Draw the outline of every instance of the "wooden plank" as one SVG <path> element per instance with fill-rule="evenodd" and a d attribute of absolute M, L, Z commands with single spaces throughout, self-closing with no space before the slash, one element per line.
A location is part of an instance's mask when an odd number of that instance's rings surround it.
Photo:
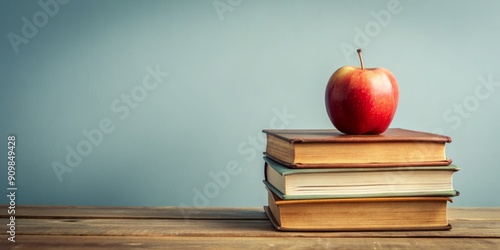
<path fill-rule="evenodd" d="M 77 218 L 81 219 L 88 218 L 111 218 L 134 219 L 144 218 L 145 219 L 182 219 L 186 220 L 193 219 L 215 219 L 219 218 L 230 219 L 267 219 L 262 207 L 250 208 L 238 208 L 194 207 L 130 207 L 84 206 L 37 206 L 24 205 L 16 207 L 16 217 L 23 218 Z M 0 209 L 0 218 L 8 218 L 7 209 Z"/>
<path fill-rule="evenodd" d="M 500 221 L 494 220 L 450 220 L 453 230 L 437 231 L 400 231 L 378 232 L 277 232 L 268 220 L 191 220 L 187 221 L 175 219 L 102 219 L 25 219 L 21 218 L 16 220 L 16 235 L 74 235 L 97 236 L 172 236 L 195 237 L 333 237 L 337 238 L 344 237 L 456 237 L 483 238 L 500 238 Z M 1 224 L 7 224 L 7 219 L 0 219 Z"/>
<path fill-rule="evenodd" d="M 215 219 L 219 218 L 226 219 L 267 219 L 262 207 L 246 208 L 224 208 L 202 207 L 118 207 L 74 206 L 37 206 L 24 205 L 16 207 L 16 216 L 20 218 L 97 218 L 111 218 L 134 219 L 146 218 L 153 219 L 183 219 L 187 220 L 192 219 Z M 475 207 L 463 208 L 448 208 L 448 217 L 451 219 L 464 219 L 468 220 L 479 219 L 500 220 L 500 208 L 473 208 Z M 6 209 L 0 209 L 0 218 L 5 218 L 9 216 Z"/>
<path fill-rule="evenodd" d="M 441 238 L 437 239 L 429 238 L 310 238 L 291 238 L 285 237 L 281 238 L 263 237 L 238 237 L 232 238 L 224 237 L 220 238 L 202 237 L 129 237 L 85 236 L 45 236 L 19 235 L 15 243 L 0 240 L 0 249 L 20 249 L 33 250 L 50 249 L 73 250 L 100 249 L 323 249 L 327 248 L 344 249 L 500 249 L 500 239 L 478 239 L 456 238 L 451 239 Z"/>
<path fill-rule="evenodd" d="M 479 220 L 483 219 L 492 220 L 500 220 L 500 207 L 487 207 L 489 208 L 483 207 L 460 207 L 456 208 L 452 207 L 453 208 L 448 208 L 448 218 L 452 219 L 471 220 Z"/>
<path fill-rule="evenodd" d="M 146 249 L 163 249 L 167 246 L 174 248 L 190 249 L 251 248 L 276 248 L 280 249 L 293 248 L 326 248 L 330 247 L 351 249 L 356 248 L 374 248 L 447 249 L 500 249 L 500 208 L 448 208 L 449 216 L 453 229 L 449 231 L 377 232 L 277 232 L 271 225 L 261 208 L 189 208 L 167 207 L 129 207 L 19 206 L 16 210 L 16 243 L 9 242 L 5 233 L 4 239 L 0 239 L 0 249 L 110 249 L 115 248 Z M 8 224 L 6 209 L 2 209 L 0 224 Z"/>

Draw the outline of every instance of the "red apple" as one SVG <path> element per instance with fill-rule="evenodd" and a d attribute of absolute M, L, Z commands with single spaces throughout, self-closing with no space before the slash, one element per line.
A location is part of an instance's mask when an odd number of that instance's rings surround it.
<path fill-rule="evenodd" d="M 340 131 L 347 134 L 380 134 L 387 130 L 393 118 L 397 108 L 399 96 L 399 91 L 397 81 L 393 75 L 389 70 L 382 68 L 369 68 L 365 69 L 361 53 L 361 48 L 357 50 L 360 59 L 361 67 L 347 66 L 342 67 L 335 71 L 329 80 L 326 88 L 325 99 L 327 112 L 331 121 L 336 128 Z"/>

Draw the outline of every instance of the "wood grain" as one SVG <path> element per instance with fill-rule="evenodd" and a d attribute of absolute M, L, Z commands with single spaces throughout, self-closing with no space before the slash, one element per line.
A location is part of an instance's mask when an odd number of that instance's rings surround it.
<path fill-rule="evenodd" d="M 14 243 L 0 242 L 0 249 L 34 250 L 41 249 L 71 250 L 104 249 L 360 249 L 476 249 L 494 249 L 500 247 L 500 239 L 478 239 L 456 238 L 451 239 L 413 238 L 299 238 L 290 237 L 284 238 L 260 237 L 223 237 L 219 238 L 207 237 L 134 237 L 80 236 L 19 236 L 18 241 Z"/>
<path fill-rule="evenodd" d="M 217 218 L 232 219 L 267 219 L 262 207 L 244 208 L 224 208 L 202 207 L 106 207 L 84 206 L 43 206 L 23 205 L 16 208 L 16 216 L 24 218 L 117 218 L 132 219 L 136 218 L 165 219 L 213 219 Z M 500 220 L 500 208 L 468 207 L 462 207 L 458 208 L 452 207 L 448 209 L 448 219 L 489 219 Z M 0 218 L 5 218 L 9 216 L 6 209 L 0 209 Z M 5 204 L 0 207 L 8 207 Z"/>
<path fill-rule="evenodd" d="M 168 207 L 93 207 L 71 206 L 19 206 L 16 210 L 16 243 L 7 241 L 7 234 L 3 233 L 0 239 L 0 249 L 157 249 L 171 248 L 192 249 L 244 249 L 251 248 L 306 249 L 329 248 L 350 249 L 354 248 L 369 249 L 396 248 L 425 249 L 500 249 L 500 208 L 449 208 L 447 213 L 453 229 L 442 231 L 401 231 L 379 232 L 279 232 L 274 229 L 261 208 L 190 208 Z M 8 223 L 7 209 L 0 209 L 0 226 Z"/>
<path fill-rule="evenodd" d="M 446 237 L 491 238 L 500 237 L 500 221 L 460 220 L 451 220 L 452 230 L 438 231 L 412 231 L 364 232 L 277 232 L 268 220 L 198 220 L 194 221 L 151 219 L 95 219 L 16 219 L 16 233 L 34 235 L 77 235 L 96 236 L 100 235 L 111 236 L 170 236 L 223 237 Z M 8 223 L 6 219 L 1 219 L 2 224 Z"/>
<path fill-rule="evenodd" d="M 25 205 L 19 206 L 16 210 L 16 216 L 22 218 L 112 218 L 135 219 L 139 218 L 150 219 L 215 219 L 219 218 L 230 219 L 267 219 L 262 207 L 254 208 L 235 208 L 191 207 L 120 207 L 72 206 L 35 206 Z M 0 209 L 0 218 L 8 217 L 7 213 L 7 209 Z M 0 207 L 7 207 L 7 204 Z"/>

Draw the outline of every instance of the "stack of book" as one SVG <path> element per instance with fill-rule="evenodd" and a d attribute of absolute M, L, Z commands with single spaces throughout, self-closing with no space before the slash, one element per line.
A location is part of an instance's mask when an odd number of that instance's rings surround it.
<path fill-rule="evenodd" d="M 334 130 L 263 130 L 267 137 L 265 157 L 265 178 L 264 182 L 268 192 L 268 204 L 264 209 L 276 229 L 284 231 L 355 231 L 378 230 L 428 230 L 451 229 L 447 216 L 447 205 L 458 192 L 453 188 L 452 175 L 460 169 L 451 163 L 445 152 L 446 144 L 451 142 L 451 138 L 447 136 L 396 128 L 391 128 L 379 135 L 347 135 Z"/>

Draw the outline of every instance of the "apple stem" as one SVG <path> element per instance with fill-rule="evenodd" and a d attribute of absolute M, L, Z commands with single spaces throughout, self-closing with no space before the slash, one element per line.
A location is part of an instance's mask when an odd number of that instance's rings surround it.
<path fill-rule="evenodd" d="M 358 51 L 357 52 L 360 60 L 361 68 L 363 71 L 364 69 L 364 65 L 362 55 L 362 49 L 360 48 L 356 50 Z"/>

